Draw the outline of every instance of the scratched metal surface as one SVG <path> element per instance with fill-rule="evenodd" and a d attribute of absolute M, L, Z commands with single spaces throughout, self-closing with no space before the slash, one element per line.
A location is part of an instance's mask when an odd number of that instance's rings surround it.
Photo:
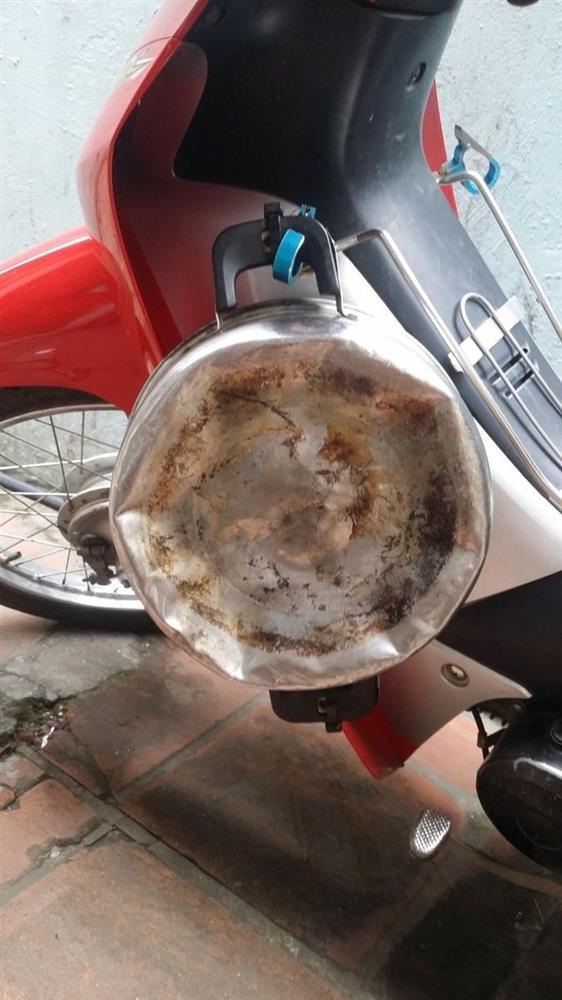
<path fill-rule="evenodd" d="M 112 500 L 113 527 L 127 573 L 150 612 L 168 635 L 211 667 L 240 680 L 271 687 L 311 687 L 350 682 L 401 661 L 438 632 L 472 583 L 485 555 L 489 516 L 487 473 L 477 438 L 452 386 L 431 357 L 408 334 L 387 334 L 365 313 L 342 319 L 329 304 L 295 304 L 252 309 L 228 320 L 222 329 L 181 347 L 154 374 L 135 409 L 118 463 Z"/>

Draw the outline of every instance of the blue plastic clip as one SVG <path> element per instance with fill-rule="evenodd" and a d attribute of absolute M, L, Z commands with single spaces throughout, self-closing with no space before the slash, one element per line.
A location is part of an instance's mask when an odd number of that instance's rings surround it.
<path fill-rule="evenodd" d="M 316 218 L 316 207 L 308 205 L 302 204 L 299 209 L 298 215 L 302 217 L 302 216 L 312 218 Z"/>
<path fill-rule="evenodd" d="M 500 164 L 491 154 L 459 126 L 455 126 L 455 135 L 458 141 L 453 153 L 452 159 L 444 164 L 439 171 L 442 176 L 453 176 L 467 170 L 464 160 L 466 152 L 472 148 L 488 159 L 488 169 L 483 179 L 488 188 L 494 187 L 500 176 Z M 462 185 L 473 195 L 479 194 L 478 186 L 469 180 L 462 180 Z"/>
<path fill-rule="evenodd" d="M 281 281 L 287 284 L 293 283 L 299 275 L 302 268 L 302 264 L 297 264 L 297 257 L 305 239 L 304 235 L 289 228 L 283 236 L 273 259 L 273 277 L 277 280 Z"/>

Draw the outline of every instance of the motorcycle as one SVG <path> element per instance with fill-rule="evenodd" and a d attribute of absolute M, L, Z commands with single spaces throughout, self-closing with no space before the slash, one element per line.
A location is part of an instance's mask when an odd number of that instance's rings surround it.
<path fill-rule="evenodd" d="M 102 112 L 83 152 L 77 175 L 86 225 L 8 261 L 3 268 L 0 385 L 0 604 L 89 627 L 145 628 L 151 620 L 174 642 L 224 677 L 270 689 L 272 709 L 285 721 L 316 722 L 344 735 L 376 779 L 394 772 L 428 738 L 461 712 L 473 712 L 484 759 L 477 777 L 477 793 L 490 820 L 518 849 L 545 866 L 562 871 L 562 397 L 560 381 L 531 336 L 516 297 L 507 298 L 462 227 L 455 210 L 456 183 L 485 200 L 558 335 L 561 325 L 491 191 L 500 170 L 496 158 L 458 126 L 453 158 L 446 156 L 433 77 L 462 0 L 167 0 Z M 451 828 L 449 818 L 427 810 L 414 831 L 410 847 L 419 858 L 434 854 Z M 488 161 L 485 177 L 465 163 L 471 148 Z"/>

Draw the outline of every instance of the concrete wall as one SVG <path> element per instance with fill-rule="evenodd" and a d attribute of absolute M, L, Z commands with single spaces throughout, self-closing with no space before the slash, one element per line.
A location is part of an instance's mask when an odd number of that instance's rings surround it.
<path fill-rule="evenodd" d="M 560 166 L 562 151 L 562 0 L 541 0 L 529 8 L 515 8 L 500 0 L 466 0 L 442 62 L 439 77 L 441 106 L 448 147 L 452 149 L 454 123 L 461 124 L 499 159 L 503 170 L 495 194 L 558 313 L 562 315 L 562 173 Z M 531 329 L 550 358 L 562 374 L 562 344 L 551 328 L 498 229 L 481 200 L 461 190 L 458 196 L 462 217 L 471 236 L 507 294 L 516 293 L 529 312 Z"/>
<path fill-rule="evenodd" d="M 74 181 L 74 163 L 103 100 L 118 77 L 158 5 L 157 0 L 2 0 L 1 213 L 0 256 L 4 257 L 82 222 Z M 446 130 L 452 148 L 452 127 L 457 120 L 498 155 L 504 169 L 497 195 L 558 311 L 562 313 L 562 175 L 560 164 L 562 125 L 562 0 L 543 0 L 529 9 L 512 8 L 500 0 L 466 0 L 440 71 L 440 93 Z M 562 369 L 562 347 L 544 323 L 495 227 L 478 200 L 461 193 L 461 209 L 469 231 L 508 293 L 517 292 L 530 309 L 533 327 L 552 360 Z"/>

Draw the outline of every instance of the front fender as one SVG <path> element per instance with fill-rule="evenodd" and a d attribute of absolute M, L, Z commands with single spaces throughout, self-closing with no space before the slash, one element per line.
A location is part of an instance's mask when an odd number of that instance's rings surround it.
<path fill-rule="evenodd" d="M 128 290 L 109 251 L 82 227 L 5 262 L 1 271 L 0 314 L 0 387 L 49 386 L 77 389 L 90 393 L 128 412 L 148 375 L 161 359 L 154 338 L 147 336 L 146 317 L 139 315 L 140 305 Z"/>

